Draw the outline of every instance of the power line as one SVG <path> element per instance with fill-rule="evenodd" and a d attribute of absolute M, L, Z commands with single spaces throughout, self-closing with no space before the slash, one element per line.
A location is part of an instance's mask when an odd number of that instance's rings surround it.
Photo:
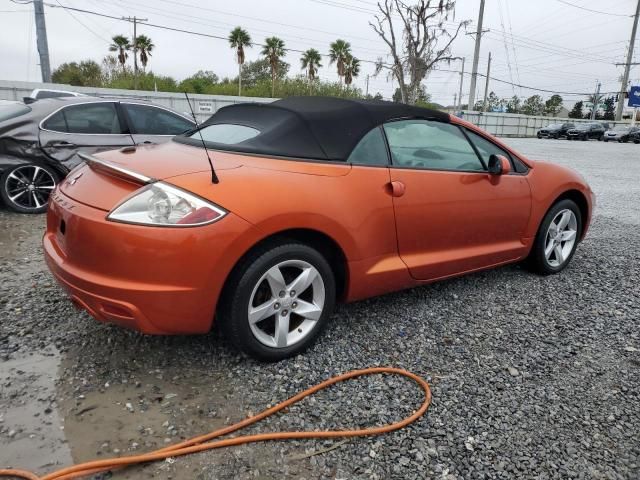
<path fill-rule="evenodd" d="M 518 83 L 512 82 L 491 76 L 490 80 L 500 83 L 510 85 L 528 90 L 537 91 L 545 93 L 568 95 L 583 96 L 591 94 L 591 92 L 575 92 L 559 91 L 528 86 Z M 145 26 L 155 28 L 198 36 L 208 38 L 218 39 L 227 42 L 228 38 L 225 36 L 210 34 L 158 24 L 150 23 L 145 23 Z M 119 21 L 126 21 L 119 17 L 94 11 L 47 3 L 45 5 L 54 8 L 61 8 L 66 10 L 70 10 L 82 13 L 94 15 Z M 433 72 L 453 72 L 458 73 L 458 70 L 444 69 L 438 69 Z M 360 59 L 364 63 L 378 64 L 378 60 Z M 298 53 L 303 53 L 303 50 L 286 48 L 287 51 Z M 486 75 L 478 72 L 477 75 L 484 78 Z M 618 92 L 602 92 L 606 94 L 614 94 Z M 257 46 L 265 46 L 262 44 L 256 43 Z M 34 3 L 30 0 L 24 3 Z M 466 76 L 472 73 L 465 72 Z M 327 57 L 327 53 L 321 55 Z"/>
<path fill-rule="evenodd" d="M 635 15 L 631 14 L 619 14 L 597 10 L 590 9 L 579 5 L 574 4 L 565 0 L 555 0 L 560 3 L 589 12 L 605 15 L 621 17 L 632 17 Z"/>

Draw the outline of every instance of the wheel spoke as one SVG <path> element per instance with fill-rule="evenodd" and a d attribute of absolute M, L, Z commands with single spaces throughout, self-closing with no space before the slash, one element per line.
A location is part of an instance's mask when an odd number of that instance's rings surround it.
<path fill-rule="evenodd" d="M 36 166 L 34 168 L 34 172 L 32 176 L 32 182 L 35 183 L 39 174 L 42 169 L 40 167 Z"/>
<path fill-rule="evenodd" d="M 568 211 L 564 211 L 560 220 L 558 223 L 558 230 L 562 231 L 566 228 L 569 222 L 571 217 L 571 213 L 567 210 Z"/>
<path fill-rule="evenodd" d="M 36 194 L 35 191 L 31 191 L 31 195 L 35 203 L 37 208 L 40 208 L 42 205 L 38 199 Z"/>
<path fill-rule="evenodd" d="M 22 178 L 19 178 L 14 172 L 12 172 L 7 176 L 10 178 L 20 183 L 21 184 L 25 184 L 29 182 L 24 182 L 26 181 Z"/>
<path fill-rule="evenodd" d="M 560 265 L 564 260 L 562 248 L 560 244 L 557 244 L 554 249 L 556 260 Z"/>
<path fill-rule="evenodd" d="M 288 286 L 288 290 L 295 291 L 297 295 L 302 294 L 313 282 L 319 273 L 313 268 L 304 268 L 298 277 L 292 282 Z"/>
<path fill-rule="evenodd" d="M 254 324 L 271 316 L 277 313 L 274 309 L 275 299 L 272 299 L 256 307 L 252 307 L 249 312 L 249 323 Z"/>
<path fill-rule="evenodd" d="M 15 201 L 17 199 L 25 193 L 28 191 L 25 188 L 18 193 L 16 195 L 12 196 L 9 197 L 11 201 Z"/>
<path fill-rule="evenodd" d="M 56 187 L 54 186 L 37 186 L 36 189 L 39 190 L 52 190 Z"/>
<path fill-rule="evenodd" d="M 564 230 L 566 231 L 562 232 L 561 240 L 563 241 L 567 241 L 572 240 L 576 237 L 576 231 L 574 230 Z"/>
<path fill-rule="evenodd" d="M 275 339 L 276 345 L 279 349 L 287 346 L 287 339 L 289 331 L 289 325 L 290 315 L 288 314 L 283 316 L 279 314 L 276 318 Z"/>
<path fill-rule="evenodd" d="M 551 254 L 553 251 L 555 244 L 552 238 L 547 241 L 547 244 L 544 252 L 547 259 L 549 259 Z"/>
<path fill-rule="evenodd" d="M 294 312 L 304 318 L 316 321 L 319 320 L 322 313 L 322 308 L 317 306 L 313 303 L 308 302 L 298 299 L 297 302 L 298 305 Z"/>
<path fill-rule="evenodd" d="M 276 298 L 279 296 L 279 292 L 284 291 L 286 287 L 286 284 L 283 276 L 278 266 L 275 266 L 268 270 L 266 275 L 266 279 L 268 283 L 273 297 Z"/>

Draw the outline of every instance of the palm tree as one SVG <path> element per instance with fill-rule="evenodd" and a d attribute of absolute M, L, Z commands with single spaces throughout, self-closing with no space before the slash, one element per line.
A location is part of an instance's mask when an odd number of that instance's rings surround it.
<path fill-rule="evenodd" d="M 146 68 L 151 52 L 155 46 L 149 37 L 145 35 L 140 35 L 136 37 L 136 49 L 139 51 L 140 59 L 144 71 L 146 72 Z"/>
<path fill-rule="evenodd" d="M 336 63 L 337 65 L 337 72 L 339 76 L 341 83 L 345 74 L 345 61 L 351 53 L 351 48 L 350 43 L 345 41 L 341 39 L 337 39 L 336 41 L 330 44 L 330 51 L 329 55 L 331 64 Z"/>
<path fill-rule="evenodd" d="M 322 66 L 321 61 L 321 55 L 318 50 L 311 48 L 304 52 L 301 58 L 301 63 L 302 69 L 307 71 L 307 76 L 309 80 L 310 88 L 314 79 L 315 80 L 318 68 Z"/>
<path fill-rule="evenodd" d="M 350 85 L 355 77 L 359 76 L 360 66 L 360 61 L 355 57 L 349 54 L 345 60 L 344 67 L 344 77 L 346 85 Z"/>
<path fill-rule="evenodd" d="M 125 66 L 128 55 L 127 51 L 131 50 L 131 45 L 129 40 L 127 36 L 121 35 L 117 35 L 111 38 L 113 43 L 109 46 L 109 51 L 118 52 L 117 58 L 122 67 L 123 73 L 125 70 Z"/>
<path fill-rule="evenodd" d="M 238 26 L 233 30 L 231 32 L 228 38 L 229 43 L 231 47 L 236 49 L 237 62 L 239 67 L 238 84 L 238 95 L 241 96 L 242 80 L 242 68 L 245 61 L 245 56 L 244 47 L 251 47 L 251 38 L 247 31 Z"/>
<path fill-rule="evenodd" d="M 281 57 L 286 55 L 285 45 L 284 41 L 274 36 L 265 39 L 265 44 L 261 53 L 266 57 L 270 64 L 272 77 L 272 99 L 275 95 L 275 82 L 280 60 Z"/>

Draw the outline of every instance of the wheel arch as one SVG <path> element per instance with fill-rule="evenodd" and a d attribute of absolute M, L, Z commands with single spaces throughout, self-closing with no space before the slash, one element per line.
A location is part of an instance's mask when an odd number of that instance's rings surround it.
<path fill-rule="evenodd" d="M 589 204 L 586 197 L 583 192 L 575 189 L 570 189 L 562 193 L 557 197 L 554 200 L 549 207 L 550 208 L 557 203 L 563 200 L 568 199 L 574 201 L 580 210 L 582 220 L 581 224 L 580 241 L 584 238 L 587 228 L 587 223 L 590 216 Z"/>
<path fill-rule="evenodd" d="M 257 250 L 267 246 L 280 244 L 293 240 L 318 250 L 327 260 L 332 270 L 336 283 L 336 300 L 342 300 L 346 295 L 348 284 L 348 265 L 344 251 L 337 241 L 326 233 L 319 230 L 308 228 L 292 228 L 272 233 L 252 244 L 237 260 L 229 272 L 224 282 L 218 304 L 219 306 L 226 296 L 231 285 L 230 281 L 234 274 L 247 258 Z"/>

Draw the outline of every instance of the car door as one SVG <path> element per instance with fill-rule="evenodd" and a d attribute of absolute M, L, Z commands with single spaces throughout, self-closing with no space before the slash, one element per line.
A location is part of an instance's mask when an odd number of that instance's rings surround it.
<path fill-rule="evenodd" d="M 71 168 L 82 161 L 76 152 L 91 153 L 133 145 L 133 140 L 123 126 L 123 121 L 117 110 L 116 102 L 110 101 L 101 102 L 75 103 L 65 106 L 52 113 L 40 123 L 39 139 L 41 148 L 47 155 Z"/>
<path fill-rule="evenodd" d="M 175 113 L 162 107 L 153 105 L 129 102 L 121 102 L 120 104 L 126 117 L 135 144 L 156 143 L 162 143 L 168 141 L 173 137 L 195 128 L 195 122 L 190 119 Z"/>
<path fill-rule="evenodd" d="M 390 170 L 391 180 L 402 194 L 393 197 L 399 253 L 414 278 L 421 280 L 432 280 L 502 263 L 522 257 L 526 249 L 523 243 L 523 235 L 529 219 L 531 204 L 531 193 L 526 177 L 517 173 L 495 176 L 487 173 L 486 162 L 490 153 L 500 153 L 508 157 L 508 153 L 482 137 L 452 124 L 425 120 L 402 120 L 385 124 L 384 128 L 390 150 L 392 164 Z M 468 135 L 473 135 L 478 143 L 484 140 L 484 155 L 477 146 L 471 144 Z"/>

